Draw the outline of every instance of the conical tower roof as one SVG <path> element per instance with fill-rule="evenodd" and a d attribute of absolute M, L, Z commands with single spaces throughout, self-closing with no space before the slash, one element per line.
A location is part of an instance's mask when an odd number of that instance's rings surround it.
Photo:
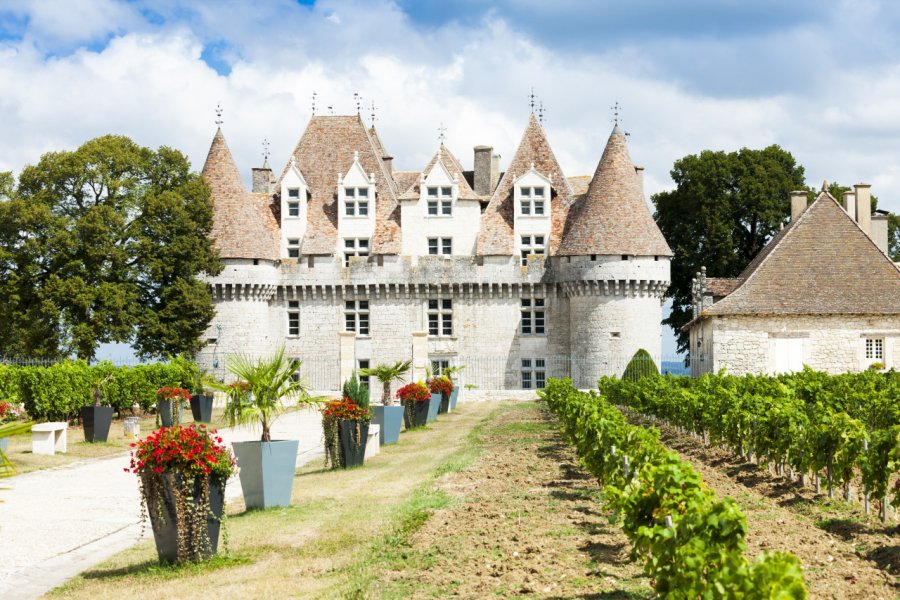
<path fill-rule="evenodd" d="M 557 254 L 565 256 L 582 255 L 633 255 L 648 256 L 653 255 L 672 256 L 672 252 L 654 220 L 643 196 L 640 181 L 629 155 L 624 133 L 616 125 L 609 138 L 586 195 L 571 207 L 562 240 Z"/>
<path fill-rule="evenodd" d="M 566 214 L 573 199 L 573 192 L 551 148 L 545 133 L 536 116 L 532 113 L 517 149 L 509 166 L 495 189 L 483 218 L 481 231 L 478 238 L 477 251 L 478 255 L 512 255 L 514 250 L 514 182 L 532 168 L 552 181 L 551 213 L 552 227 L 549 243 L 549 252 L 554 255 L 560 242 L 561 233 L 566 220 Z"/>
<path fill-rule="evenodd" d="M 255 258 L 275 260 L 279 257 L 279 241 L 278 225 L 272 211 L 271 198 L 266 194 L 252 194 L 246 190 L 221 128 L 219 128 L 214 137 L 201 174 L 210 188 L 214 209 L 214 221 L 211 234 L 222 258 Z"/>

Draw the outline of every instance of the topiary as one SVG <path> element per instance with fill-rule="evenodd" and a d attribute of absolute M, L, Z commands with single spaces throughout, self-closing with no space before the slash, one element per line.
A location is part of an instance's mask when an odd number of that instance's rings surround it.
<path fill-rule="evenodd" d="M 347 398 L 351 399 L 356 405 L 367 410 L 370 404 L 369 393 L 367 387 L 362 384 L 357 377 L 355 370 L 351 376 L 351 378 L 344 382 L 342 390 L 342 395 Z"/>
<path fill-rule="evenodd" d="M 636 381 L 641 378 L 650 376 L 659 375 L 658 369 L 650 354 L 645 349 L 639 349 L 631 359 L 622 375 L 622 380 L 631 381 Z"/>

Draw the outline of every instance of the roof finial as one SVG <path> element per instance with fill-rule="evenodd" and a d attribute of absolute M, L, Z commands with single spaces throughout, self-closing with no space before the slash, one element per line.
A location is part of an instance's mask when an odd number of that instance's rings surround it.
<path fill-rule="evenodd" d="M 217 105 L 215 112 L 216 113 L 216 117 L 215 124 L 220 127 L 223 122 L 222 116 L 223 110 L 221 107 L 220 101 Z"/>
<path fill-rule="evenodd" d="M 266 165 L 270 154 L 269 149 L 270 145 L 266 137 L 265 137 L 262 143 L 263 149 L 264 165 Z"/>
<path fill-rule="evenodd" d="M 354 92 L 354 98 L 358 116 L 361 112 L 362 100 L 362 98 L 358 92 Z"/>
<path fill-rule="evenodd" d="M 313 91 L 312 96 L 312 115 L 314 116 L 316 113 L 316 108 L 317 92 Z"/>
<path fill-rule="evenodd" d="M 443 146 L 446 136 L 445 134 L 447 129 L 446 128 L 443 124 L 443 122 L 442 121 L 438 129 L 439 133 L 438 137 L 441 145 Z"/>
<path fill-rule="evenodd" d="M 376 106 L 373 99 L 371 103 L 371 126 L 374 127 L 374 125 L 376 118 Z"/>
<path fill-rule="evenodd" d="M 531 92 L 528 97 L 530 101 L 530 103 L 529 101 L 531 111 L 532 115 L 534 113 L 535 105 L 535 99 L 536 97 L 534 93 L 534 88 L 533 85 L 531 88 Z"/>
<path fill-rule="evenodd" d="M 620 119 L 619 116 L 621 107 L 617 100 L 612 107 L 614 118 L 614 125 L 618 127 Z"/>
<path fill-rule="evenodd" d="M 540 101 L 539 104 L 538 112 L 537 113 L 539 122 L 542 124 L 544 120 L 545 112 L 542 101 Z"/>
<path fill-rule="evenodd" d="M 333 105 L 328 105 L 327 107 L 329 111 L 329 113 L 332 117 L 334 114 Z"/>

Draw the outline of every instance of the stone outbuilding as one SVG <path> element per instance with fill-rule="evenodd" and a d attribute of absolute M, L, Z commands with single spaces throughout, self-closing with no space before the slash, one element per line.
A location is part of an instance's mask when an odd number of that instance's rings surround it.
<path fill-rule="evenodd" d="M 871 213 L 871 195 L 869 186 L 861 183 L 845 194 L 843 207 L 825 190 L 807 208 L 806 191 L 792 193 L 792 219 L 762 250 L 736 279 L 708 278 L 703 268 L 693 283 L 694 319 L 684 327 L 690 332 L 690 355 L 693 376 L 723 369 L 732 374 L 794 372 L 806 366 L 830 373 L 855 372 L 869 368 L 892 368 L 900 365 L 900 271 L 887 255 L 887 227 L 874 226 L 884 215 Z"/>

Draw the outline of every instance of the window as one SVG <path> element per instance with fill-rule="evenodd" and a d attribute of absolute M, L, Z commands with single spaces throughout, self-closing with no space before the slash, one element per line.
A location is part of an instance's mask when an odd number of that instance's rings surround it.
<path fill-rule="evenodd" d="M 366 238 L 360 238 L 358 239 L 352 238 L 345 239 L 344 262 L 344 266 L 349 267 L 351 256 L 369 256 L 369 240 Z"/>
<path fill-rule="evenodd" d="M 522 319 L 521 323 L 521 331 L 522 335 L 545 335 L 545 299 L 541 298 L 536 298 L 532 299 L 521 299 L 521 306 Z"/>
<path fill-rule="evenodd" d="M 867 360 L 878 361 L 884 361 L 884 338 L 865 338 L 865 351 Z"/>
<path fill-rule="evenodd" d="M 358 366 L 358 370 L 361 370 L 370 368 L 370 360 L 366 359 L 361 359 L 357 361 Z M 369 377 L 358 377 L 360 384 L 369 392 Z"/>
<path fill-rule="evenodd" d="M 452 238 L 428 238 L 428 255 L 452 255 Z"/>
<path fill-rule="evenodd" d="M 345 216 L 367 217 L 369 213 L 368 209 L 369 205 L 368 196 L 370 191 L 365 187 L 354 188 L 348 186 L 345 190 Z"/>
<path fill-rule="evenodd" d="M 287 201 L 288 217 L 300 217 L 300 207 L 299 202 L 295 201 Z"/>
<path fill-rule="evenodd" d="M 365 336 L 369 335 L 369 300 L 356 300 L 354 301 L 346 301 L 344 314 L 345 320 L 345 331 L 352 332 Z"/>
<path fill-rule="evenodd" d="M 443 187 L 431 186 L 427 188 L 427 214 L 430 216 L 448 216 L 452 215 L 452 187 Z"/>
<path fill-rule="evenodd" d="M 288 336 L 298 336 L 300 328 L 299 325 L 300 316 L 299 309 L 299 301 L 288 301 L 288 311 L 287 315 L 288 319 Z"/>
<path fill-rule="evenodd" d="M 546 385 L 546 374 L 545 359 L 521 359 L 522 368 L 521 371 L 522 389 L 543 389 Z"/>
<path fill-rule="evenodd" d="M 522 187 L 520 190 L 520 214 L 524 216 L 545 216 L 545 188 L 541 187 Z"/>
<path fill-rule="evenodd" d="M 773 366 L 774 374 L 797 372 L 802 371 L 803 367 L 803 338 L 774 338 L 772 349 L 774 353 L 773 360 Z"/>
<path fill-rule="evenodd" d="M 453 334 L 452 321 L 452 299 L 428 299 L 428 312 L 427 310 L 429 335 L 434 336 L 450 336 Z"/>
<path fill-rule="evenodd" d="M 545 250 L 545 237 L 542 235 L 526 235 L 521 237 L 521 262 L 522 266 L 527 266 L 527 259 L 529 255 L 543 255 Z"/>
<path fill-rule="evenodd" d="M 442 375 L 444 370 L 445 369 L 449 368 L 451 362 L 447 359 L 431 359 L 431 370 L 433 375 Z"/>
<path fill-rule="evenodd" d="M 621 260 L 625 261 L 629 260 L 629 259 L 628 255 L 624 254 L 622 255 L 621 256 Z"/>
<path fill-rule="evenodd" d="M 299 258 L 300 254 L 300 240 L 296 238 L 288 238 L 287 243 L 288 257 L 293 258 Z"/>

